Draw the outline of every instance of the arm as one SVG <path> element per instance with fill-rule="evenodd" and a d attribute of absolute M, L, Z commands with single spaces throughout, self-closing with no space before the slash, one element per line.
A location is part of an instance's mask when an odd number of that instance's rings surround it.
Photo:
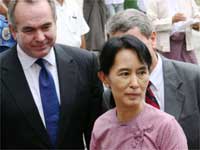
<path fill-rule="evenodd" d="M 3 4 L 4 3 L 0 1 L 0 14 L 4 15 L 6 18 L 7 14 L 7 7 Z"/>
<path fill-rule="evenodd" d="M 91 134 L 95 120 L 102 114 L 102 99 L 103 87 L 101 82 L 98 78 L 97 76 L 98 66 L 97 60 L 96 56 L 92 53 L 91 65 L 89 66 L 89 70 L 88 70 L 90 74 L 90 88 L 89 86 L 91 93 L 91 97 L 89 107 L 90 110 L 88 110 L 88 123 L 86 127 L 85 125 L 85 129 L 84 133 L 86 141 L 87 147 L 89 148 L 90 141 L 91 135 Z"/>
<path fill-rule="evenodd" d="M 96 150 L 97 148 L 96 142 L 95 138 L 94 133 L 92 133 L 90 145 L 90 150 Z"/>
<path fill-rule="evenodd" d="M 163 0 L 149 0 L 147 7 L 147 15 L 152 22 L 155 27 L 155 31 L 170 31 L 172 28 L 172 17 L 171 17 L 167 14 L 168 12 L 167 5 L 166 7 L 166 2 L 163 2 Z"/>

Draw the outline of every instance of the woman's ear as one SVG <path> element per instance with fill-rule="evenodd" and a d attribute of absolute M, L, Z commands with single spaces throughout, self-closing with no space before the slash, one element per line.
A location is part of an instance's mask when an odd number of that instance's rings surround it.
<path fill-rule="evenodd" d="M 108 88 L 110 88 L 109 81 L 107 75 L 106 75 L 101 71 L 99 71 L 98 74 L 99 79 L 101 80 L 104 85 Z"/>

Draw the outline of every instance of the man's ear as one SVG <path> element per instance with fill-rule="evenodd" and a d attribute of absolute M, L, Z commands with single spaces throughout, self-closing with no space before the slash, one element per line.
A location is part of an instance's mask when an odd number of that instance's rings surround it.
<path fill-rule="evenodd" d="M 110 87 L 109 83 L 108 76 L 106 75 L 101 71 L 99 71 L 98 74 L 99 79 L 101 80 L 104 85 L 108 88 Z"/>
<path fill-rule="evenodd" d="M 150 37 L 153 49 L 157 49 L 156 46 L 157 40 L 156 39 L 157 35 L 156 32 L 152 32 L 151 35 L 151 37 Z"/>
<path fill-rule="evenodd" d="M 9 29 L 14 39 L 17 40 L 16 33 L 17 32 L 15 28 L 14 30 L 14 28 L 10 23 L 9 25 Z"/>

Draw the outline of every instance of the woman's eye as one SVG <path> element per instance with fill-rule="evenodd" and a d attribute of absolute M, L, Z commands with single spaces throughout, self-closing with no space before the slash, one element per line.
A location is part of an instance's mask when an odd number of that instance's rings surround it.
<path fill-rule="evenodd" d="M 129 73 L 127 72 L 123 72 L 119 74 L 121 75 L 119 76 L 124 76 L 125 77 L 129 75 Z"/>
<path fill-rule="evenodd" d="M 146 71 L 142 71 L 137 74 L 142 75 L 146 74 Z"/>
<path fill-rule="evenodd" d="M 139 71 L 137 74 L 137 75 L 140 79 L 146 76 L 147 75 L 147 71 Z"/>

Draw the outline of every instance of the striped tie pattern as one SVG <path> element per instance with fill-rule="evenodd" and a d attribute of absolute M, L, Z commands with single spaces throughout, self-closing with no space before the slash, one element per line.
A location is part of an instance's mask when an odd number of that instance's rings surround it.
<path fill-rule="evenodd" d="M 149 83 L 146 90 L 146 95 L 145 99 L 146 103 L 147 103 L 159 109 L 160 109 L 160 108 L 155 96 L 150 88 L 151 83 L 152 84 L 149 80 Z"/>

